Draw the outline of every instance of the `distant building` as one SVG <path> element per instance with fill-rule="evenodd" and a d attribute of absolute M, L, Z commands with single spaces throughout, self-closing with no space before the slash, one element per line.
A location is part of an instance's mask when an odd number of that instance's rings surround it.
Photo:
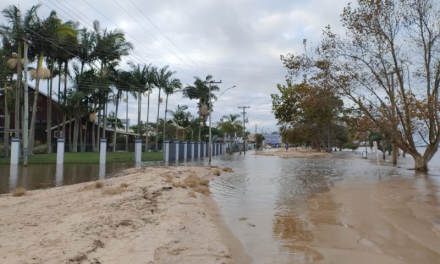
<path fill-rule="evenodd" d="M 277 133 L 278 134 L 263 134 L 263 135 L 265 139 L 263 142 L 263 145 L 268 145 L 281 144 L 283 143 L 281 134 Z"/>

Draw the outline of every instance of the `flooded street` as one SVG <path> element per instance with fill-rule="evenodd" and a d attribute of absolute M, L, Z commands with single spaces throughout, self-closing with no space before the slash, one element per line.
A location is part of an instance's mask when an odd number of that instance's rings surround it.
<path fill-rule="evenodd" d="M 243 244 L 247 252 L 253 259 L 253 263 L 425 263 L 440 263 L 440 182 L 440 173 L 435 171 L 426 174 L 388 166 L 381 166 L 382 178 L 378 176 L 377 165 L 371 160 L 363 160 L 349 152 L 320 157 L 285 159 L 278 156 L 258 156 L 250 155 L 231 158 L 231 162 L 227 162 L 228 157 L 221 161 L 213 162 L 221 166 L 232 166 L 235 173 L 217 179 L 210 184 L 215 201 L 220 205 L 228 225 Z"/>

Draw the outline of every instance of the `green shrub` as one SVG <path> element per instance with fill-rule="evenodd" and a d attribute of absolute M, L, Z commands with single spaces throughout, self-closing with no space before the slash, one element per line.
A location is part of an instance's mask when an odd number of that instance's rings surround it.
<path fill-rule="evenodd" d="M 47 145 L 41 145 L 34 147 L 33 152 L 33 154 L 46 154 L 48 152 L 48 148 Z"/>
<path fill-rule="evenodd" d="M 34 140 L 34 148 L 42 145 L 41 141 L 39 140 Z"/>
<path fill-rule="evenodd" d="M 344 149 L 350 149 L 354 150 L 358 149 L 358 146 L 356 144 L 349 142 L 347 144 L 346 142 L 343 146 Z"/>
<path fill-rule="evenodd" d="M 4 145 L 0 145 L 0 157 L 4 157 L 5 155 L 4 156 L 5 152 L 5 146 Z"/>

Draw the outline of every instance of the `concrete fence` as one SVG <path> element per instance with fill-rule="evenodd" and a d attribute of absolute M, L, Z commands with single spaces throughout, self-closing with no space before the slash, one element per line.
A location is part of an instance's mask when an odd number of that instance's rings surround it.
<path fill-rule="evenodd" d="M 191 159 L 208 157 L 209 149 L 209 144 L 204 142 L 182 142 L 165 140 L 163 144 L 164 155 L 163 160 L 166 161 L 189 160 Z M 212 156 L 217 156 L 222 155 L 226 153 L 226 144 L 222 143 L 212 143 L 211 149 L 212 153 Z"/>

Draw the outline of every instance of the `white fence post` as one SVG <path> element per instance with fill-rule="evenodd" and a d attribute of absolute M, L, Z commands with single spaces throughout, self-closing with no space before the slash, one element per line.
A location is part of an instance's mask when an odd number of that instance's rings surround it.
<path fill-rule="evenodd" d="M 165 140 L 163 144 L 163 152 L 164 161 L 167 162 L 169 161 L 169 140 Z"/>
<path fill-rule="evenodd" d="M 183 142 L 184 150 L 184 159 L 186 162 L 187 158 L 187 141 L 185 141 Z"/>
<path fill-rule="evenodd" d="M 104 164 L 106 163 L 106 159 L 107 143 L 107 139 L 105 138 L 101 138 L 100 141 L 100 164 Z"/>
<path fill-rule="evenodd" d="M 13 165 L 17 165 L 19 164 L 20 152 L 20 138 L 18 137 L 12 137 L 11 140 L 11 153 L 10 164 Z M 4 146 L 7 147 L 9 146 Z"/>
<path fill-rule="evenodd" d="M 140 163 L 141 161 L 142 145 L 142 139 L 136 139 L 135 142 L 135 161 L 136 163 Z"/>
<path fill-rule="evenodd" d="M 64 164 L 65 145 L 65 138 L 58 138 L 57 141 L 57 160 L 56 164 L 60 165 Z"/>

